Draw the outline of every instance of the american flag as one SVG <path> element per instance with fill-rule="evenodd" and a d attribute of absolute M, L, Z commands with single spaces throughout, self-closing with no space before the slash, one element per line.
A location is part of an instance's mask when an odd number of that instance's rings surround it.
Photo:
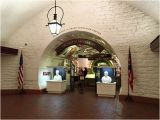
<path fill-rule="evenodd" d="M 22 52 L 21 52 L 19 64 L 18 78 L 18 82 L 19 84 L 18 89 L 21 91 L 23 91 L 24 78 L 23 77 L 23 56 Z"/>
<path fill-rule="evenodd" d="M 133 92 L 133 72 L 132 65 L 131 54 L 130 49 L 129 47 L 129 51 L 128 62 L 128 81 L 130 86 Z"/>

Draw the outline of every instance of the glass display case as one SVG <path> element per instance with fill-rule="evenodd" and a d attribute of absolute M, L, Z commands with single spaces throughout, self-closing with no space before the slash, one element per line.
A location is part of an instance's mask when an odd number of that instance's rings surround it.
<path fill-rule="evenodd" d="M 59 67 L 54 67 L 53 70 L 53 77 L 52 77 L 53 79 L 56 74 L 56 71 L 59 71 L 59 74 L 62 78 L 62 80 L 66 80 L 66 69 L 67 68 L 63 67 L 57 66 Z"/>
<path fill-rule="evenodd" d="M 115 71 L 116 69 L 112 67 L 102 66 L 104 67 L 100 66 L 102 67 L 98 67 L 94 68 L 96 75 L 96 83 L 97 95 L 100 96 L 114 97 L 116 93 L 116 71 Z"/>
<path fill-rule="evenodd" d="M 62 66 L 63 67 L 59 66 L 56 66 L 58 67 L 52 67 L 53 72 L 52 73 L 52 79 L 51 80 L 47 80 L 47 92 L 50 93 L 64 93 L 65 92 L 67 88 L 65 87 L 67 86 L 66 81 L 66 68 Z"/>
<path fill-rule="evenodd" d="M 102 67 L 94 67 L 93 70 L 95 73 L 96 78 L 95 76 L 96 80 L 96 82 L 102 82 L 102 77 L 103 77 L 105 72 L 107 71 L 108 72 L 108 76 L 111 77 L 112 80 L 111 83 L 116 82 L 116 78 L 115 80 L 116 76 L 116 69 L 112 67 L 102 66 L 104 67 L 100 66 Z"/>

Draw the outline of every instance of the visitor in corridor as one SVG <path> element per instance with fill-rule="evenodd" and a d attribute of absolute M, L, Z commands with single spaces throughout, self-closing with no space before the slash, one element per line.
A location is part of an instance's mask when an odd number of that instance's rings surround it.
<path fill-rule="evenodd" d="M 86 77 L 87 73 L 88 72 L 86 66 L 83 71 L 84 73 L 84 79 Z"/>
<path fill-rule="evenodd" d="M 79 73 L 78 71 L 79 77 L 79 86 L 78 84 L 79 88 L 79 92 L 82 93 L 84 92 L 84 73 L 82 68 L 79 68 Z"/>
<path fill-rule="evenodd" d="M 112 80 L 110 76 L 108 76 L 108 71 L 104 71 L 104 75 L 101 80 L 102 80 L 102 83 L 111 83 Z"/>

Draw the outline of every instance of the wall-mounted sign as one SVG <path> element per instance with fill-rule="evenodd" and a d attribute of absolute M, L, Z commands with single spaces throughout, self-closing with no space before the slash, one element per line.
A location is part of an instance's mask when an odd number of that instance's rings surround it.
<path fill-rule="evenodd" d="M 84 55 L 80 55 L 77 57 L 82 58 L 88 58 L 88 60 L 108 60 L 112 59 L 112 55 L 111 54 L 107 54 L 100 53 L 92 55 L 88 56 Z"/>
<path fill-rule="evenodd" d="M 61 54 L 63 51 L 64 49 L 65 51 L 65 47 L 66 48 L 73 45 L 87 45 L 94 48 L 95 49 L 100 52 L 102 52 L 105 48 L 103 46 L 96 42 L 91 40 L 85 39 L 74 39 L 67 41 L 63 43 L 54 50 L 57 52 L 57 55 Z"/>
<path fill-rule="evenodd" d="M 81 26 L 82 27 L 78 26 L 74 26 L 76 27 L 67 28 L 62 30 L 60 33 L 62 33 L 66 31 L 73 30 L 83 30 L 87 31 L 85 30 L 93 32 L 97 34 L 101 35 L 101 32 L 98 31 L 92 28 L 83 27 Z"/>

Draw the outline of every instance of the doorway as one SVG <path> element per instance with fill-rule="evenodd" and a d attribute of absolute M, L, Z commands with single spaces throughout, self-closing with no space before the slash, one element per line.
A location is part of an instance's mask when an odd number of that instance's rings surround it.
<path fill-rule="evenodd" d="M 43 68 L 41 67 L 51 68 L 50 74 L 51 73 L 50 77 L 45 80 L 52 79 L 54 75 L 53 70 L 56 67 L 63 67 L 66 74 L 67 75 L 63 78 L 66 78 L 67 84 L 67 90 L 71 91 L 75 89 L 79 86 L 77 82 L 80 78 L 79 73 L 80 69 L 82 69 L 86 68 L 87 70 L 87 74 L 85 75 L 83 85 L 84 83 L 84 89 L 88 87 L 93 88 L 96 94 L 96 82 L 100 82 L 101 78 L 103 74 L 101 69 L 105 68 L 112 69 L 112 73 L 108 73 L 111 74 L 113 78 L 113 82 L 117 81 L 116 82 L 118 83 L 117 87 L 120 87 L 121 83 L 120 80 L 121 76 L 120 72 L 121 70 L 121 66 L 119 60 L 111 46 L 104 40 L 98 36 L 94 34 L 88 32 L 82 31 L 72 31 L 67 33 L 66 33 L 59 36 L 52 42 L 50 44 L 46 49 L 42 58 L 42 62 L 40 67 Z M 41 78 L 41 81 L 39 79 L 39 84 L 42 81 L 45 83 Z M 44 85 L 44 88 L 46 88 L 47 85 Z"/>

